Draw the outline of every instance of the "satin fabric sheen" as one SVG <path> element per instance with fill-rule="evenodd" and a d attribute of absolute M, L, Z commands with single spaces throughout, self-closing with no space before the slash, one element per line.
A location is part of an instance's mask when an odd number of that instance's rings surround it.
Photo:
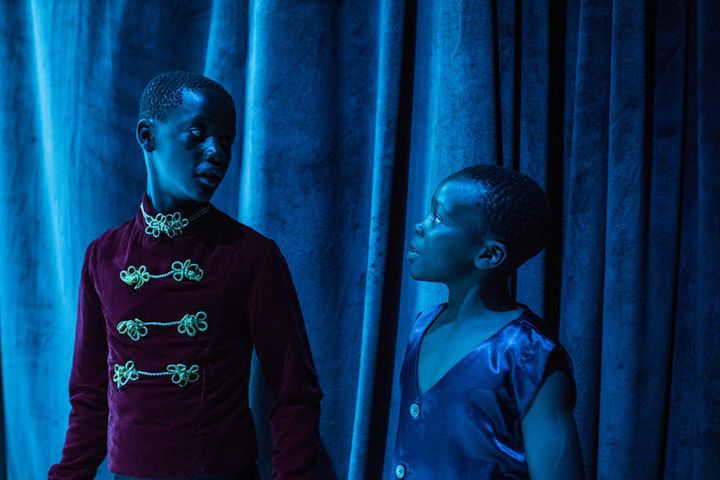
<path fill-rule="evenodd" d="M 401 372 L 401 396 L 400 417 L 394 455 L 396 477 L 408 479 L 478 480 L 513 479 L 529 479 L 521 429 L 521 421 L 551 370 L 546 368 L 553 352 L 562 353 L 553 357 L 553 365 L 567 373 L 573 379 L 571 360 L 563 347 L 546 332 L 542 320 L 523 305 L 525 311 L 478 345 L 452 367 L 424 393 L 420 395 L 417 384 L 417 359 L 422 337 L 432 323 L 446 307 L 445 303 L 430 307 L 419 315 L 411 332 Z"/>

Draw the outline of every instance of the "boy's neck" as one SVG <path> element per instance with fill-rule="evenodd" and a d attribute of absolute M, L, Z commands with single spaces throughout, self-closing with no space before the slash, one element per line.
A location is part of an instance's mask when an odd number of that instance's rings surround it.
<path fill-rule="evenodd" d="M 164 213 L 177 210 L 176 205 L 170 200 L 160 195 L 154 190 L 150 184 L 148 184 L 147 189 L 147 195 L 153 207 L 157 212 Z"/>
<path fill-rule="evenodd" d="M 193 201 L 180 202 L 172 198 L 171 196 L 162 194 L 159 189 L 153 188 L 152 182 L 148 182 L 146 190 L 148 198 L 156 211 L 160 213 L 172 213 L 177 211 L 181 211 L 185 209 L 191 209 L 198 205 L 203 204 L 200 202 L 191 202 Z"/>
<path fill-rule="evenodd" d="M 486 281 L 477 283 L 448 285 L 448 307 L 443 313 L 443 322 L 447 323 L 469 319 L 476 321 L 492 320 L 501 317 L 506 316 L 512 312 L 516 312 L 522 309 L 512 297 L 508 290 L 507 281 L 498 279 L 487 279 Z"/>

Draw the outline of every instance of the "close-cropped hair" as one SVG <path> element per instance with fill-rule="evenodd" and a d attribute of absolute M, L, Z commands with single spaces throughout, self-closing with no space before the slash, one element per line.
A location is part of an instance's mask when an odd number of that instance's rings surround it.
<path fill-rule="evenodd" d="M 234 104 L 232 97 L 220 84 L 209 78 L 191 72 L 175 71 L 158 75 L 149 81 L 144 90 L 140 101 L 139 118 L 165 120 L 170 111 L 181 104 L 183 90 L 196 92 L 205 89 L 215 90 L 227 96 L 230 102 Z"/>
<path fill-rule="evenodd" d="M 545 191 L 531 178 L 518 172 L 495 165 L 480 164 L 465 168 L 449 176 L 448 179 L 463 179 L 477 184 L 479 188 L 475 204 L 481 211 L 486 228 L 482 233 L 503 244 L 507 248 L 509 268 L 517 268 L 540 252 L 546 245 L 551 229 L 552 217 L 551 210 Z"/>

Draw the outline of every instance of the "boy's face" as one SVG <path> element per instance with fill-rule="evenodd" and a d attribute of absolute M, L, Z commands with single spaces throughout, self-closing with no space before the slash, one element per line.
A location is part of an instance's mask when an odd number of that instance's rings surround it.
<path fill-rule="evenodd" d="M 411 243 L 411 247 L 407 257 L 410 263 L 410 274 L 414 279 L 419 280 L 446 283 L 453 283 L 478 273 L 474 260 L 481 246 L 483 228 L 482 224 L 482 216 L 473 205 L 478 196 L 478 185 L 465 180 L 452 179 L 443 181 L 438 187 L 432 198 L 430 212 L 415 228 L 416 235 Z"/>
<path fill-rule="evenodd" d="M 196 92 L 187 90 L 182 91 L 182 103 L 169 112 L 165 120 L 153 120 L 153 137 L 154 142 L 149 175 L 154 175 L 154 184 L 161 190 L 162 194 L 177 202 L 192 201 L 209 201 L 225 175 L 231 159 L 231 146 L 235 137 L 235 109 L 228 97 L 219 92 L 209 89 L 204 89 Z"/>

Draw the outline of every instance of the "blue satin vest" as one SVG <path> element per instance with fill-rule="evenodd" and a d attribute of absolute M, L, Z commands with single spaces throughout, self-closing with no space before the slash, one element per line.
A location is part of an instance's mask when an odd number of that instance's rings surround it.
<path fill-rule="evenodd" d="M 438 304 L 419 314 L 411 332 L 400 376 L 401 390 L 401 403 L 393 466 L 395 478 L 430 480 L 454 480 L 529 479 L 521 429 L 521 421 L 545 379 L 556 367 L 566 372 L 575 388 L 570 359 L 566 351 L 547 331 L 542 320 L 523 305 L 526 311 L 477 346 L 451 368 L 423 394 L 419 394 L 417 383 L 417 363 L 419 349 L 423 334 L 448 304 Z M 553 369 L 545 369 L 553 352 Z"/>

